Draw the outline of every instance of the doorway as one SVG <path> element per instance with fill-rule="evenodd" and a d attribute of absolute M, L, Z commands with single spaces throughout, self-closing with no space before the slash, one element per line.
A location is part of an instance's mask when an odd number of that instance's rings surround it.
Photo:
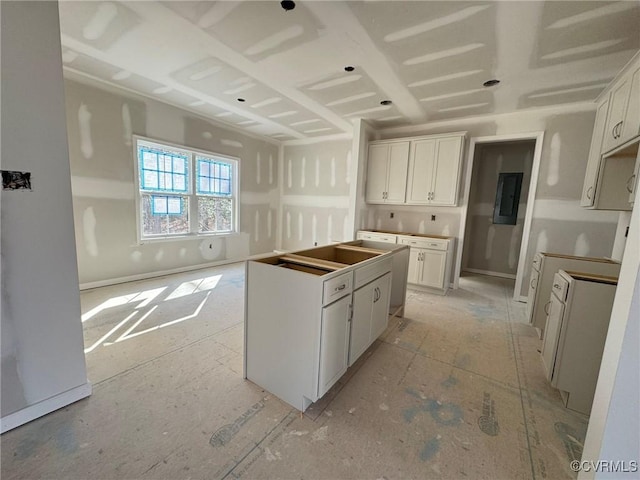
<path fill-rule="evenodd" d="M 533 140 L 481 144 L 476 147 L 471 179 L 464 245 L 462 255 L 462 271 L 515 279 L 521 243 L 535 144 Z"/>
<path fill-rule="evenodd" d="M 454 285 L 456 289 L 462 270 L 515 279 L 514 298 L 521 301 L 527 301 L 521 295 L 532 217 L 544 132 L 471 138 L 465 174 L 464 199 L 459 238 L 463 241 L 457 253 Z M 523 175 L 508 175 L 519 173 Z"/>

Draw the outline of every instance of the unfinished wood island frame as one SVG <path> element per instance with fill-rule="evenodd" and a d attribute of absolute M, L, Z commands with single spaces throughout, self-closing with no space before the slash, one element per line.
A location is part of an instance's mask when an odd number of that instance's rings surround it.
<path fill-rule="evenodd" d="M 246 262 L 244 377 L 267 390 L 301 411 L 322 397 L 387 327 L 389 315 L 402 314 L 404 308 L 409 251 L 407 246 L 357 240 L 350 242 L 272 256 Z"/>

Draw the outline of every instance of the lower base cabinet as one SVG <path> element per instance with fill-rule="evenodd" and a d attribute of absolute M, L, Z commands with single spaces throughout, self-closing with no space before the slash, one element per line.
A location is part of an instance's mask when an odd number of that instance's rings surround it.
<path fill-rule="evenodd" d="M 351 323 L 351 334 L 348 364 L 352 365 L 381 333 L 387 328 L 388 322 L 387 306 L 389 302 L 391 279 L 391 275 L 388 273 L 353 292 L 353 317 Z"/>
<path fill-rule="evenodd" d="M 322 397 L 340 377 L 346 372 L 349 353 L 349 324 L 351 309 L 351 298 L 347 296 L 322 309 L 322 318 L 318 396 Z"/>
<path fill-rule="evenodd" d="M 404 306 L 408 253 L 408 247 L 360 240 L 301 251 L 275 255 L 248 261 L 246 265 L 245 298 L 245 336 L 244 377 L 303 412 L 326 393 L 387 327 L 390 302 L 394 285 L 403 293 L 399 309 Z M 396 285 L 391 284 L 392 276 L 398 279 Z"/>
<path fill-rule="evenodd" d="M 408 282 L 413 284 L 440 289 L 444 288 L 445 269 L 447 257 L 446 252 L 429 250 L 418 248 L 412 248 L 410 254 L 410 260 Z"/>

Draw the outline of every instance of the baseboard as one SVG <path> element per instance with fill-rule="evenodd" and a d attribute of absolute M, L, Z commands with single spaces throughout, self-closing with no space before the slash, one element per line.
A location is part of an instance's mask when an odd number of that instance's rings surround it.
<path fill-rule="evenodd" d="M 512 279 L 515 280 L 517 275 L 513 274 L 508 274 L 500 272 L 496 272 L 478 269 L 469 268 L 465 268 L 464 267 L 463 272 L 475 273 L 485 275 L 494 276 L 502 278 Z"/>
<path fill-rule="evenodd" d="M 79 284 L 80 291 L 96 288 L 124 283 L 142 280 L 174 274 L 181 273 L 230 264 L 242 262 L 249 260 L 265 257 L 273 254 L 273 252 L 268 252 L 254 255 L 245 258 L 231 259 L 189 266 L 134 275 L 83 283 Z"/>
<path fill-rule="evenodd" d="M 0 433 L 4 433 L 22 425 L 68 405 L 91 395 L 92 391 L 91 384 L 88 382 L 84 384 L 24 408 L 18 411 L 1 418 Z"/>

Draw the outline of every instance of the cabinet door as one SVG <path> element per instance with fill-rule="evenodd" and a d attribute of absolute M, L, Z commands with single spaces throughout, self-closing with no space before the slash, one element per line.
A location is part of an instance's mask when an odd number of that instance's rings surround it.
<path fill-rule="evenodd" d="M 564 305 L 555 295 L 551 294 L 550 299 L 550 306 L 545 327 L 542 352 L 543 365 L 547 379 L 553 383 L 557 349 L 564 312 Z"/>
<path fill-rule="evenodd" d="M 620 139 L 620 143 L 624 143 L 638 135 L 640 132 L 640 67 L 631 75 L 631 83 L 629 99 L 626 114 L 622 128 L 622 134 Z"/>
<path fill-rule="evenodd" d="M 350 367 L 368 347 L 370 343 L 371 322 L 373 303 L 375 291 L 374 281 L 360 288 L 353 293 L 353 311 L 349 344 L 348 363 Z"/>
<path fill-rule="evenodd" d="M 446 251 L 427 250 L 425 249 L 422 256 L 422 266 L 421 277 L 419 283 L 422 285 L 437 288 L 444 288 L 444 281 L 446 261 Z"/>
<path fill-rule="evenodd" d="M 322 319 L 320 353 L 320 361 L 318 391 L 319 398 L 345 373 L 347 368 L 349 341 L 349 317 L 351 296 L 346 296 L 322 309 Z"/>
<path fill-rule="evenodd" d="M 416 284 L 420 283 L 420 279 L 422 275 L 422 264 L 421 260 L 423 249 L 417 248 L 410 248 L 410 253 L 408 267 L 408 277 L 407 279 L 408 283 Z"/>
<path fill-rule="evenodd" d="M 534 310 L 534 306 L 537 298 L 537 291 L 539 276 L 539 272 L 532 268 L 530 279 L 526 310 L 527 310 L 527 315 L 530 324 L 533 324 L 534 315 L 533 314 Z"/>
<path fill-rule="evenodd" d="M 436 160 L 433 176 L 431 202 L 432 204 L 445 205 L 455 205 L 457 201 L 457 189 L 459 181 L 459 171 L 462 143 L 462 137 L 437 139 Z"/>
<path fill-rule="evenodd" d="M 377 144 L 375 145 L 370 145 L 368 150 L 366 196 L 366 202 L 371 203 L 383 203 L 386 195 L 387 170 L 389 151 L 389 144 Z"/>
<path fill-rule="evenodd" d="M 421 140 L 412 142 L 409 166 L 408 180 L 407 203 L 414 204 L 428 204 L 430 201 L 433 173 L 436 156 L 436 140 Z"/>
<path fill-rule="evenodd" d="M 385 203 L 404 203 L 406 198 L 407 176 L 409 153 L 409 141 L 405 142 L 390 143 L 389 160 L 387 171 L 387 185 Z"/>
<path fill-rule="evenodd" d="M 598 179 L 598 174 L 601 163 L 601 155 L 603 138 L 605 133 L 605 124 L 607 116 L 609 101 L 607 96 L 597 107 L 596 115 L 589 154 L 582 195 L 580 205 L 584 207 L 592 207 L 594 204 Z"/>
<path fill-rule="evenodd" d="M 611 93 L 611 100 L 607 124 L 605 131 L 602 153 L 609 151 L 621 144 L 620 137 L 624 127 L 624 120 L 628 104 L 631 87 L 631 75 L 622 78 L 620 82 Z"/>
<path fill-rule="evenodd" d="M 384 332 L 388 325 L 389 306 L 391 279 L 391 274 L 387 273 L 374 282 L 374 295 L 372 309 L 370 340 L 370 344 Z"/>

